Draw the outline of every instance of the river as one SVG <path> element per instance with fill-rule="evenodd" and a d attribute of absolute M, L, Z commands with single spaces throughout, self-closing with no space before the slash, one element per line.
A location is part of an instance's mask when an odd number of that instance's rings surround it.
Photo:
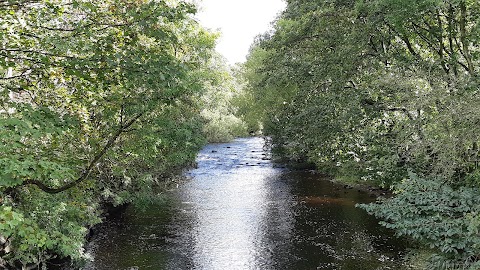
<path fill-rule="evenodd" d="M 368 215 L 362 210 L 355 207 L 355 203 L 365 203 L 373 200 L 368 194 L 333 183 L 321 175 L 308 171 L 295 171 L 286 169 L 271 162 L 263 148 L 264 141 L 260 138 L 241 138 L 229 143 L 207 145 L 197 156 L 198 167 L 185 174 L 190 179 L 171 192 L 169 204 L 152 207 L 143 212 L 130 207 L 121 218 L 109 221 L 100 226 L 100 232 L 87 247 L 95 260 L 86 266 L 85 270 L 134 269 L 219 269 L 346 269 L 405 269 L 401 262 L 407 243 L 394 237 L 392 232 L 378 225 L 378 220 Z"/>

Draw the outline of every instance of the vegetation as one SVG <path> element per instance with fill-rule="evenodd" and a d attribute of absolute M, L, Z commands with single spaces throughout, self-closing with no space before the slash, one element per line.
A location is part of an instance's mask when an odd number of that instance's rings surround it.
<path fill-rule="evenodd" d="M 480 260 L 478 199 L 480 183 L 479 172 L 479 131 L 480 113 L 479 78 L 480 2 L 467 0 L 362 0 L 350 1 L 338 0 L 326 1 L 288 0 L 287 8 L 275 22 L 274 31 L 258 37 L 243 68 L 243 75 L 248 83 L 242 98 L 245 104 L 240 111 L 250 128 L 259 128 L 263 124 L 265 133 L 271 137 L 274 153 L 292 160 L 312 163 L 322 170 L 343 179 L 356 178 L 359 183 L 372 184 L 393 189 L 396 194 L 394 198 L 363 207 L 384 220 L 385 225 L 418 241 L 429 252 L 429 269 L 478 269 Z"/>
<path fill-rule="evenodd" d="M 478 269 L 480 265 L 480 149 L 480 100 L 478 72 L 480 68 L 480 2 L 473 0 L 332 0 L 328 1 L 288 0 L 287 8 L 276 21 L 274 31 L 257 38 L 246 63 L 239 69 L 227 67 L 224 60 L 213 52 L 216 35 L 202 28 L 193 18 L 195 6 L 184 0 L 0 0 L 0 268 L 46 267 L 48 259 L 69 258 L 78 263 L 89 256 L 82 249 L 88 228 L 100 222 L 105 207 L 152 199 L 170 183 L 171 176 L 192 163 L 197 152 L 206 141 L 219 142 L 252 132 L 263 132 L 270 136 L 274 154 L 296 161 L 312 163 L 322 170 L 340 178 L 394 189 L 395 197 L 360 207 L 382 219 L 385 226 L 417 241 L 423 250 L 410 258 L 427 257 L 427 262 L 416 263 L 430 269 Z"/>
<path fill-rule="evenodd" d="M 87 257 L 82 248 L 88 228 L 101 221 L 101 215 L 106 206 L 117 206 L 137 200 L 144 201 L 162 191 L 169 182 L 170 176 L 192 163 L 197 152 L 205 142 L 204 129 L 211 138 L 219 114 L 230 105 L 226 96 L 233 86 L 226 68 L 218 71 L 214 65 L 225 65 L 213 53 L 216 35 L 200 27 L 193 18 L 196 8 L 187 1 L 175 0 L 8 0 L 0 2 L 0 245 L 0 268 L 45 267 L 50 258 L 71 258 L 75 263 Z M 242 130 L 242 122 L 234 118 L 232 127 Z M 222 139 L 236 135 L 230 129 Z M 214 102 L 208 98 L 216 95 L 218 100 Z"/>
<path fill-rule="evenodd" d="M 226 142 L 230 141 L 236 137 L 247 136 L 247 125 L 237 115 L 238 105 L 234 103 L 238 97 L 243 93 L 242 86 L 240 82 L 235 75 L 236 69 L 225 65 L 226 61 L 219 55 L 217 55 L 208 62 L 206 74 L 210 79 L 205 81 L 205 90 L 199 98 L 202 110 L 200 114 L 205 121 L 203 128 L 203 133 L 209 142 Z"/>

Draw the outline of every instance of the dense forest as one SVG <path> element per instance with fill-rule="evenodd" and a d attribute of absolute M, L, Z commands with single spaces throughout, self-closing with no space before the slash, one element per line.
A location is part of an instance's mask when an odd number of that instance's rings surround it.
<path fill-rule="evenodd" d="M 394 190 L 393 198 L 381 200 L 376 204 L 359 206 L 383 220 L 382 224 L 418 243 L 418 250 L 411 255 L 413 261 L 423 261 L 423 269 L 480 269 L 480 169 L 479 165 L 480 115 L 479 61 L 480 45 L 480 2 L 473 0 L 333 0 L 329 1 L 289 0 L 287 8 L 274 24 L 274 30 L 258 37 L 243 68 L 243 75 L 248 82 L 241 100 L 245 101 L 241 111 L 250 129 L 258 129 L 263 126 L 276 155 L 293 161 L 313 163 L 320 171 L 327 172 L 345 183 L 375 185 Z"/>

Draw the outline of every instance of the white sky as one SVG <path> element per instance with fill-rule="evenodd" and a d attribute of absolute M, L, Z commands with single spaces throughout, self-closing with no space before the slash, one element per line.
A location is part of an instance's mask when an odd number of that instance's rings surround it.
<path fill-rule="evenodd" d="M 219 53 L 226 57 L 230 64 L 244 62 L 250 46 L 257 35 L 263 33 L 269 29 L 271 23 L 281 11 L 285 8 L 286 4 L 281 0 L 200 0 L 200 9 L 197 17 L 204 26 L 213 30 L 218 30 L 222 33 L 216 48 Z"/>

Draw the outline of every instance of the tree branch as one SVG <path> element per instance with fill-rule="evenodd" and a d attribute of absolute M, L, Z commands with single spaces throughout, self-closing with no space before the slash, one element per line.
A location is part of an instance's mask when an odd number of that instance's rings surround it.
<path fill-rule="evenodd" d="M 64 186 L 57 188 L 53 188 L 46 185 L 42 182 L 38 180 L 31 179 L 23 182 L 21 186 L 31 185 L 35 185 L 43 191 L 50 194 L 56 194 L 67 190 L 77 185 L 83 181 L 86 180 L 95 165 L 106 153 L 115 143 L 119 136 L 123 133 L 139 119 L 144 113 L 140 113 L 131 119 L 125 124 L 122 124 L 112 137 L 108 141 L 99 153 L 96 154 L 87 167 L 80 176 L 80 177 L 73 181 L 64 185 Z"/>
<path fill-rule="evenodd" d="M 460 38 L 462 45 L 464 53 L 464 56 L 467 63 L 468 68 L 468 72 L 472 75 L 474 75 L 475 70 L 469 50 L 468 45 L 466 30 L 466 16 L 467 18 L 466 12 L 467 14 L 466 8 L 465 1 L 461 1 L 460 4 Z"/>
<path fill-rule="evenodd" d="M 0 49 L 0 51 L 11 52 L 30 53 L 39 54 L 54 57 L 58 57 L 70 59 L 77 59 L 77 57 L 65 55 L 59 55 L 47 52 L 41 51 L 32 50 L 16 49 Z"/>

